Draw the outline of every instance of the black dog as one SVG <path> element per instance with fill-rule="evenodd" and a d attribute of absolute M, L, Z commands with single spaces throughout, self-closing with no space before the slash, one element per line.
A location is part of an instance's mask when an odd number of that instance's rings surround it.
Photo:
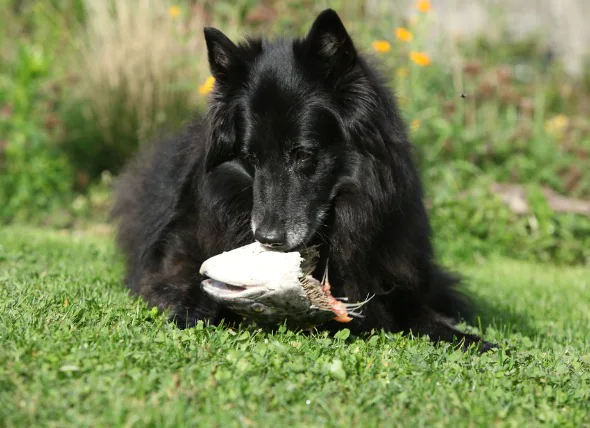
<path fill-rule="evenodd" d="M 377 294 L 364 309 L 365 318 L 345 325 L 357 334 L 375 328 L 429 335 L 432 340 L 463 340 L 463 345 L 478 344 L 489 347 L 481 338 L 454 330 L 446 320 L 469 315 L 469 303 L 454 289 L 459 280 L 435 264 L 429 221 L 423 201 L 422 185 L 412 155 L 405 127 L 394 101 L 381 78 L 358 53 L 336 12 L 328 9 L 319 15 L 305 39 L 273 41 L 252 40 L 236 45 L 217 29 L 205 28 L 210 67 L 216 82 L 207 118 L 188 127 L 182 136 L 161 142 L 135 160 L 121 178 L 113 214 L 119 218 L 118 241 L 128 259 L 127 284 L 151 304 L 170 311 L 179 326 L 193 326 L 199 318 L 216 324 L 222 319 L 236 322 L 238 318 L 206 298 L 200 288 L 199 266 L 207 257 L 256 241 L 283 250 L 293 250 L 311 244 L 320 244 L 321 256 L 317 276 L 321 275 L 328 257 L 333 294 L 360 301 L 370 294 Z M 335 323 L 327 329 L 342 327 Z"/>

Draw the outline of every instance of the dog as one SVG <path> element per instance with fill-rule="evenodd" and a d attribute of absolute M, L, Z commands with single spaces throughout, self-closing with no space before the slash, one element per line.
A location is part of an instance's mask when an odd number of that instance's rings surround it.
<path fill-rule="evenodd" d="M 332 293 L 356 301 L 375 295 L 365 308 L 365 317 L 345 325 L 356 335 L 375 329 L 429 336 L 432 341 L 459 342 L 464 348 L 473 345 L 485 350 L 494 346 L 480 337 L 454 329 L 452 322 L 471 317 L 471 302 L 458 289 L 460 277 L 440 267 L 435 258 L 428 214 L 423 199 L 423 189 L 406 129 L 393 96 L 377 69 L 358 51 L 337 13 L 329 8 L 317 16 L 305 38 L 271 40 L 248 39 L 236 44 L 216 28 L 204 28 L 209 64 L 215 83 L 207 112 L 174 135 L 141 150 L 120 176 L 112 215 L 117 221 L 117 242 L 127 262 L 125 281 L 132 292 L 164 311 L 182 328 L 194 326 L 200 319 L 212 324 L 241 321 L 235 314 L 209 300 L 200 289 L 199 266 L 209 257 L 256 241 L 280 251 L 292 251 L 314 244 L 320 249 L 320 262 L 314 276 L 319 277 L 329 259 Z M 330 332 L 343 326 L 331 321 L 323 326 Z"/>

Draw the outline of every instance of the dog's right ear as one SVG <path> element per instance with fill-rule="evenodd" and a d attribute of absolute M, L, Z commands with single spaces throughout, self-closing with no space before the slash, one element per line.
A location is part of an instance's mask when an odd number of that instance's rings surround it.
<path fill-rule="evenodd" d="M 239 71 L 244 65 L 239 53 L 238 47 L 224 34 L 216 28 L 206 27 L 204 30 L 204 35 L 208 51 L 208 56 L 211 73 L 216 80 L 221 83 L 228 83 L 233 75 L 240 72 Z"/>

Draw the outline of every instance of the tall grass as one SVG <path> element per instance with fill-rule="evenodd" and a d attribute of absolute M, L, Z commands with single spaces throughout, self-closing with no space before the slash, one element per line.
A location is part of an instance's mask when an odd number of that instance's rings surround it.
<path fill-rule="evenodd" d="M 74 86 L 71 101 L 65 108 L 68 133 L 65 143 L 76 164 L 91 175 L 98 175 L 105 169 L 117 170 L 142 141 L 148 140 L 161 127 L 176 127 L 198 103 L 197 88 L 208 73 L 202 34 L 203 16 L 199 9 L 183 10 L 165 0 L 130 0 L 114 2 L 99 0 L 85 0 L 87 19 L 75 44 L 70 79 Z"/>

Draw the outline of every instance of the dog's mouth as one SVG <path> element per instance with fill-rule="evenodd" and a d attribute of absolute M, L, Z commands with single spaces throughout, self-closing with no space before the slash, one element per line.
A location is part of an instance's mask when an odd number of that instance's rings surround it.
<path fill-rule="evenodd" d="M 259 244 L 269 250 L 281 252 L 298 252 L 303 253 L 308 247 L 315 246 L 329 246 L 329 241 L 328 234 L 325 229 L 330 215 L 333 209 L 333 200 L 331 200 L 317 209 L 315 214 L 305 218 L 290 219 L 288 216 L 286 221 L 287 227 L 285 243 L 279 244 L 274 242 L 269 244 L 259 241 Z M 259 222 L 255 222 L 251 219 L 251 229 L 253 234 L 255 234 L 256 226 L 259 226 Z"/>

